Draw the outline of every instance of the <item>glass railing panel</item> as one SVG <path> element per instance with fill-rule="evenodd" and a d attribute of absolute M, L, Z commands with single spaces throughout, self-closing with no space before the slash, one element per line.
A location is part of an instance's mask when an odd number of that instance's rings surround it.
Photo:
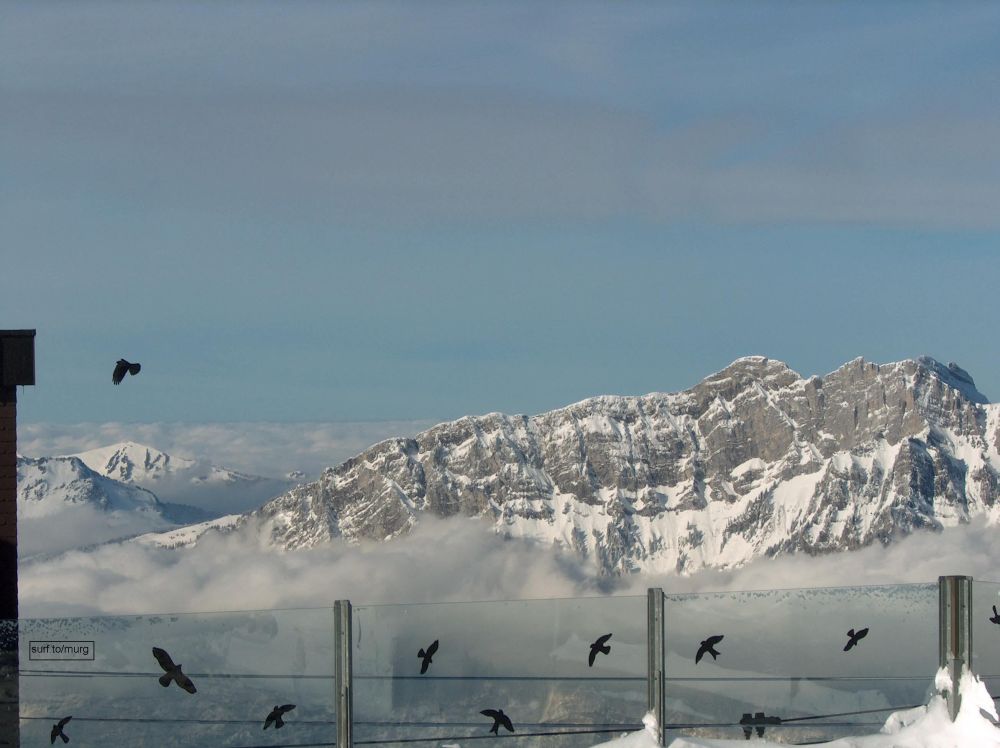
<path fill-rule="evenodd" d="M 734 725 L 747 713 L 783 718 L 822 717 L 765 728 L 777 740 L 789 740 L 794 731 L 797 739 L 808 727 L 808 738 L 843 735 L 839 723 L 882 724 L 893 708 L 923 704 L 938 664 L 938 589 L 936 584 L 667 595 L 665 616 L 668 723 L 687 726 L 702 724 L 703 728 L 684 727 L 687 733 L 739 737 L 743 729 Z M 696 656 L 710 637 L 723 636 L 714 646 L 717 658 L 706 648 L 699 662 Z M 845 651 L 851 629 L 858 635 L 864 629 L 869 630 Z M 818 730 L 819 722 L 838 723 Z"/>
<path fill-rule="evenodd" d="M 63 730 L 77 745 L 182 746 L 240 746 L 266 743 L 329 740 L 335 735 L 332 614 L 330 609 L 21 620 L 19 630 L 21 742 L 22 746 L 49 746 L 53 723 L 66 716 L 73 716 Z M 158 679 L 166 673 L 153 655 L 153 646 L 163 650 L 192 682 L 196 692 L 189 693 L 173 681 L 163 688 Z M 275 705 L 296 704 L 296 708 L 283 715 L 284 726 L 278 735 L 272 724 L 264 733 L 265 719 Z"/>
<path fill-rule="evenodd" d="M 459 739 L 463 736 L 488 735 L 494 720 L 479 714 L 486 709 L 502 710 L 512 721 L 516 734 L 608 729 L 607 735 L 638 727 L 647 705 L 646 667 L 646 597 L 645 596 L 414 605 L 355 606 L 353 619 L 355 741 L 436 736 Z M 590 645 L 609 632 L 608 653 L 597 652 L 592 666 L 589 661 Z M 420 653 L 436 641 L 439 646 L 423 674 Z M 594 743 L 602 736 L 593 731 Z"/>
<path fill-rule="evenodd" d="M 991 695 L 1000 697 L 1000 616 L 997 612 L 1000 608 L 1000 583 L 973 581 L 972 600 L 972 641 L 973 655 L 972 670 L 986 682 Z"/>

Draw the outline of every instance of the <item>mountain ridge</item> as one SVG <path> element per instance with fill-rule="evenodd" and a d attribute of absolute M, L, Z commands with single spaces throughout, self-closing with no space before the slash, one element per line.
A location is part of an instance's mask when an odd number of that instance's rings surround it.
<path fill-rule="evenodd" d="M 340 537 L 350 541 L 390 539 L 409 530 L 423 514 L 478 516 L 492 520 L 497 533 L 561 545 L 595 561 L 606 574 L 641 570 L 687 572 L 708 566 L 729 568 L 758 557 L 793 552 L 819 553 L 860 547 L 923 528 L 939 529 L 984 514 L 990 522 L 998 520 L 1000 418 L 965 370 L 926 357 L 879 365 L 857 358 L 821 377 L 803 378 L 782 362 L 762 356 L 742 357 L 685 391 L 637 396 L 598 396 L 534 416 L 493 413 L 438 424 L 412 438 L 384 440 L 240 518 L 234 531 L 259 532 L 270 545 L 284 549 L 314 546 Z"/>

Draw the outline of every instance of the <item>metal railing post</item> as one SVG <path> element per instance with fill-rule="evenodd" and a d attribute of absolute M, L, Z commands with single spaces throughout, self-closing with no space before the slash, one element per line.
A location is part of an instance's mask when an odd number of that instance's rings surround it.
<path fill-rule="evenodd" d="M 661 588 L 647 588 L 647 608 L 648 708 L 655 716 L 661 745 L 666 745 L 665 670 L 665 594 Z"/>
<path fill-rule="evenodd" d="M 949 685 L 944 694 L 947 700 L 950 715 L 953 721 L 960 710 L 961 700 L 959 686 L 963 669 L 970 668 L 972 660 L 972 578 L 967 576 L 940 576 L 939 581 L 939 666 L 948 669 Z"/>
<path fill-rule="evenodd" d="M 336 697 L 337 748 L 353 748 L 353 695 L 352 672 L 352 607 L 349 600 L 336 600 L 334 604 L 335 693 Z"/>

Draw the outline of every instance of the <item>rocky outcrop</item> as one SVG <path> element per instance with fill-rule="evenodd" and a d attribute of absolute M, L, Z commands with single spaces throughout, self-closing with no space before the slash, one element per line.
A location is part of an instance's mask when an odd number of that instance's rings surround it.
<path fill-rule="evenodd" d="M 942 528 L 982 514 L 997 519 L 1000 478 L 1000 406 L 989 404 L 963 369 L 924 357 L 880 366 L 857 358 L 824 377 L 803 378 L 782 363 L 761 356 L 739 360 L 685 392 L 634 397 L 598 397 L 533 417 L 491 414 L 440 424 L 412 438 L 387 440 L 271 501 L 239 522 L 240 527 L 262 527 L 270 542 L 284 548 L 310 547 L 334 538 L 385 540 L 406 532 L 424 514 L 490 517 L 499 533 L 560 544 L 596 561 L 607 573 L 678 570 L 736 566 L 758 556 L 795 552 L 814 553 L 861 547 L 922 528 Z"/>

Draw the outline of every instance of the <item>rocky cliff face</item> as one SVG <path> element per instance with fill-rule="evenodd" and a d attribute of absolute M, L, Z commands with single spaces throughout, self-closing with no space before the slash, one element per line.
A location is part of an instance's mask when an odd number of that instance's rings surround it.
<path fill-rule="evenodd" d="M 941 528 L 980 515 L 1000 519 L 1000 406 L 989 404 L 963 369 L 924 358 L 879 366 L 857 358 L 826 376 L 804 379 L 782 363 L 759 356 L 741 359 L 686 392 L 635 397 L 598 397 L 533 417 L 492 414 L 441 424 L 412 438 L 385 441 L 243 517 L 242 527 L 260 526 L 271 543 L 284 548 L 310 547 L 336 537 L 383 540 L 404 533 L 425 513 L 488 517 L 500 533 L 560 544 L 596 561 L 605 572 L 689 570 L 739 565 L 755 557 L 791 552 L 813 553 L 855 548 L 922 528 Z"/>

